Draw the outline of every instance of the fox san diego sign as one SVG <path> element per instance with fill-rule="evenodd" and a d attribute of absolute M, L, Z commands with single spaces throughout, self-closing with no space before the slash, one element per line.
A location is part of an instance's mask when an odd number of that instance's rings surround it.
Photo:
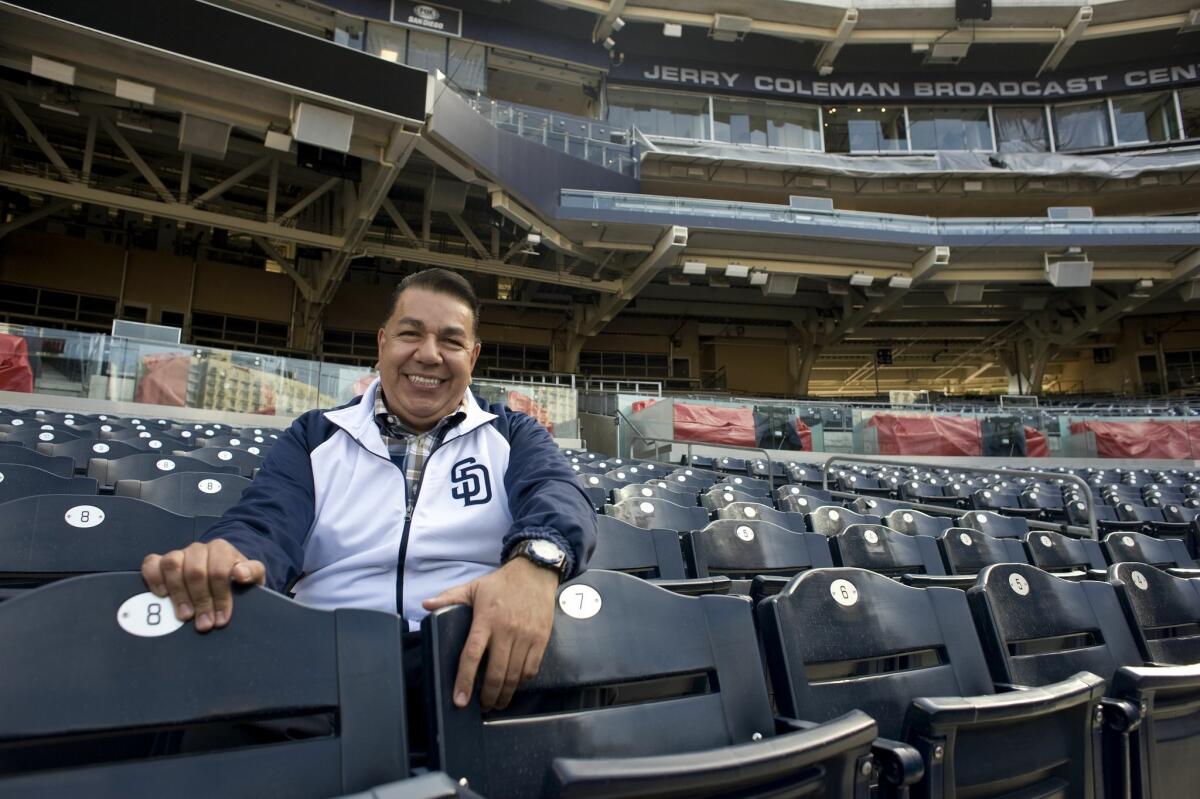
<path fill-rule="evenodd" d="M 459 38 L 462 34 L 462 12 L 458 9 L 428 3 L 408 2 L 401 0 L 392 0 L 391 21 L 395 24 Z"/>
<path fill-rule="evenodd" d="M 749 68 L 681 63 L 631 57 L 609 74 L 614 83 L 632 83 L 706 91 L 802 98 L 824 103 L 853 100 L 937 101 L 941 100 L 994 102 L 1047 101 L 1084 98 L 1131 91 L 1150 91 L 1200 82 L 1200 60 L 1100 68 L 1085 72 L 1056 74 L 1025 78 L 1004 75 L 956 74 L 948 70 L 944 77 L 920 75 L 857 75 L 841 77 L 820 77 L 813 74 L 786 73 Z"/>

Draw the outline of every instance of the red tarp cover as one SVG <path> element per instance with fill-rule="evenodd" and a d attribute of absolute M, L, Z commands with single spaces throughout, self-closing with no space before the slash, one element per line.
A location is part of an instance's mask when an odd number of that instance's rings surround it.
<path fill-rule="evenodd" d="M 680 440 L 748 447 L 755 447 L 757 442 L 753 412 L 750 408 L 730 408 L 683 404 L 676 401 L 674 405 L 674 438 Z"/>
<path fill-rule="evenodd" d="M 660 400 L 654 399 L 648 399 L 646 400 L 638 400 L 633 402 L 631 408 L 632 412 L 635 413 L 649 407 Z"/>
<path fill-rule="evenodd" d="M 1145 459 L 1149 458 L 1172 459 L 1191 459 L 1200 453 L 1200 424 L 1189 424 L 1185 422 L 1140 421 L 1136 422 L 1080 421 L 1070 424 L 1070 432 L 1075 435 L 1091 432 L 1095 435 L 1097 456 L 1105 458 Z"/>
<path fill-rule="evenodd" d="M 34 384 L 32 369 L 28 359 L 26 340 L 22 337 L 5 334 L 0 334 L 0 390 L 27 393 L 32 393 Z"/>
<path fill-rule="evenodd" d="M 181 407 L 186 406 L 188 383 L 188 377 L 191 361 L 190 355 L 179 353 L 166 353 L 143 356 L 144 375 L 138 382 L 134 398 L 135 402 Z"/>
<path fill-rule="evenodd" d="M 807 424 L 797 417 L 796 422 L 796 429 L 800 442 L 801 451 L 812 451 L 812 437 L 811 430 Z"/>
<path fill-rule="evenodd" d="M 889 414 L 875 414 L 866 424 L 876 428 L 880 454 L 905 455 L 977 456 L 983 451 L 979 419 L 951 416 L 900 416 Z M 1032 427 L 1025 426 L 1027 457 L 1047 457 L 1049 453 L 1048 444 L 1044 434 Z"/>

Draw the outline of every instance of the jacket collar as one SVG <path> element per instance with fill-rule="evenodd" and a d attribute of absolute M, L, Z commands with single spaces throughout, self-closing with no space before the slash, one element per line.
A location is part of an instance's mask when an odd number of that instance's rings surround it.
<path fill-rule="evenodd" d="M 381 382 L 378 377 L 373 380 L 357 403 L 325 412 L 325 417 L 332 423 L 344 430 L 371 452 L 387 459 L 389 455 L 374 419 L 375 401 Z M 494 420 L 497 416 L 485 410 L 468 388 L 465 403 L 466 418 L 458 425 L 447 433 L 443 439 L 443 443 L 462 436 Z"/>

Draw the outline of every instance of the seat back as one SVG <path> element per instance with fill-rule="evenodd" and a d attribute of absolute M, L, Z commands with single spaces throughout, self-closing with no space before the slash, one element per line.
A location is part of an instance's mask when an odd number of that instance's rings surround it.
<path fill-rule="evenodd" d="M 757 502 L 732 502 L 719 509 L 716 517 L 720 519 L 759 521 L 767 521 L 794 532 L 808 532 L 808 527 L 805 517 L 801 514 L 779 511 Z"/>
<path fill-rule="evenodd" d="M 746 493 L 766 498 L 771 496 L 771 489 L 769 481 L 740 476 L 729 476 L 714 484 L 712 488 L 721 487 L 726 487 Z"/>
<path fill-rule="evenodd" d="M 146 554 L 183 548 L 192 543 L 214 522 L 213 518 L 180 516 L 138 499 L 114 496 L 35 495 L 5 503 L 0 519 L 0 583 L 25 589 L 69 574 L 138 570 Z"/>
<path fill-rule="evenodd" d="M 93 458 L 101 458 L 114 459 L 142 453 L 150 452 L 151 448 L 142 441 L 129 442 L 113 440 L 79 439 L 72 441 L 39 445 L 38 451 L 50 456 L 72 458 L 75 472 L 83 473 L 87 471 L 89 461 Z"/>
<path fill-rule="evenodd" d="M 643 529 L 612 517 L 602 515 L 597 517 L 598 529 L 596 545 L 588 563 L 589 569 L 600 569 L 623 572 L 647 579 L 685 579 L 687 575 L 680 546 L 679 533 L 674 530 L 658 529 Z"/>
<path fill-rule="evenodd" d="M 695 494 L 688 492 L 680 492 L 665 486 L 660 480 L 655 482 L 639 483 L 622 486 L 613 489 L 613 498 L 617 502 L 632 498 L 650 498 L 657 497 L 685 507 L 697 504 Z"/>
<path fill-rule="evenodd" d="M 763 497 L 737 490 L 726 484 L 717 483 L 709 490 L 700 496 L 700 504 L 710 512 L 716 512 L 730 504 L 736 503 L 750 503 L 761 504 L 767 500 Z"/>
<path fill-rule="evenodd" d="M 807 516 L 810 530 L 831 537 L 836 535 L 851 525 L 857 524 L 874 525 L 882 525 L 882 520 L 877 516 L 857 513 L 841 507 L 831 506 L 823 506 L 815 509 Z"/>
<path fill-rule="evenodd" d="M 1103 570 L 1108 567 L 1099 543 L 1090 539 L 1080 539 L 1049 531 L 1029 531 L 1024 540 L 1030 563 L 1049 572 L 1083 570 Z"/>
<path fill-rule="evenodd" d="M 999 563 L 1028 563 L 1029 559 L 1021 541 L 1009 538 L 996 538 L 969 528 L 948 528 L 938 540 L 950 574 L 955 575 L 968 575 L 977 573 L 987 566 Z"/>
<path fill-rule="evenodd" d="M 112 489 L 118 480 L 149 480 L 179 471 L 228 473 L 237 474 L 237 467 L 224 467 L 214 466 L 192 458 L 168 453 L 150 452 L 131 455 L 116 459 L 92 458 L 88 466 L 88 476 L 96 479 L 103 489 Z"/>
<path fill-rule="evenodd" d="M 1167 665 L 1190 665 L 1200 663 L 1200 580 L 1177 578 L 1151 566 L 1133 563 L 1121 563 L 1110 567 L 1108 574 L 1109 582 L 1116 588 L 1118 597 L 1143 659 L 1148 663 Z"/>
<path fill-rule="evenodd" d="M 236 504 L 251 483 L 250 479 L 234 474 L 191 472 L 178 472 L 150 480 L 122 480 L 117 482 L 114 493 L 118 496 L 125 496 L 138 498 L 180 515 L 219 517 Z"/>
<path fill-rule="evenodd" d="M 763 520 L 744 520 L 720 519 L 709 523 L 704 529 L 686 533 L 682 539 L 685 556 L 694 577 L 727 576 L 734 578 L 750 578 L 757 575 L 791 576 L 807 569 L 831 567 L 833 563 L 826 537 L 812 533 L 792 531 Z"/>
<path fill-rule="evenodd" d="M 61 477 L 33 466 L 0 463 L 0 503 L 32 495 L 49 494 L 95 495 L 97 491 L 96 481 L 90 478 L 78 477 Z"/>
<path fill-rule="evenodd" d="M 880 574 L 853 568 L 838 568 L 802 573 L 778 594 L 762 601 L 756 610 L 777 704 L 782 714 L 817 720 L 833 717 L 851 708 L 860 708 L 876 719 L 885 738 L 901 738 L 908 707 L 916 697 L 985 695 L 993 693 L 992 683 L 963 592 L 948 588 L 917 589 L 903 585 Z"/>
<path fill-rule="evenodd" d="M 1025 519 L 1002 515 L 994 512 L 974 510 L 960 516 L 957 523 L 960 526 L 980 531 L 997 538 L 1023 538 L 1029 531 L 1028 523 Z"/>
<path fill-rule="evenodd" d="M 945 575 L 945 570 L 936 540 L 930 536 L 904 534 L 884 526 L 868 525 L 851 525 L 830 540 L 834 550 L 834 560 L 839 566 L 863 569 L 893 577 L 908 574 Z"/>
<path fill-rule="evenodd" d="M 359 790 L 408 776 L 400 617 L 364 610 L 316 611 L 260 587 L 239 590 L 230 624 L 216 635 L 200 635 L 191 624 L 177 623 L 170 600 L 149 595 L 139 573 L 91 575 L 63 581 L 0 605 L 0 671 L 6 676 L 0 685 L 0 794 L 7 796 L 138 796 L 169 785 L 171 796 L 276 795 L 319 798 Z M 280 668 L 281 656 L 303 668 Z M 239 731 L 261 722 L 257 736 Z"/>
<path fill-rule="evenodd" d="M 905 534 L 938 537 L 947 529 L 954 526 L 954 521 L 951 517 L 933 516 L 915 510 L 906 509 L 893 511 L 886 516 L 884 520 L 889 527 Z"/>
<path fill-rule="evenodd" d="M 683 531 L 702 528 L 710 520 L 707 511 L 697 506 L 681 506 L 657 497 L 649 498 L 641 497 L 627 499 L 605 508 L 605 514 L 645 529 L 666 529 Z"/>
<path fill-rule="evenodd" d="M 857 513 L 882 517 L 898 510 L 908 509 L 910 503 L 873 496 L 863 496 L 854 500 L 850 507 Z"/>
<path fill-rule="evenodd" d="M 261 467 L 265 459 L 266 449 L 253 446 L 244 449 L 233 447 L 220 447 L 209 445 L 204 447 L 175 453 L 184 455 L 212 466 L 227 467 L 235 467 L 243 477 L 250 478 L 255 468 Z"/>
<path fill-rule="evenodd" d="M 1063 680 L 1083 670 L 1110 681 L 1118 667 L 1141 664 L 1140 655 L 1120 609 L 1113 586 L 1095 580 L 1067 581 L 1028 564 L 1005 563 L 987 567 L 967 594 L 993 675 L 997 682 L 1039 686 Z"/>
<path fill-rule="evenodd" d="M 15 445 L 0 445 L 0 464 L 11 464 L 31 466 L 67 479 L 74 475 L 74 460 L 63 456 L 50 456 L 26 447 Z"/>
<path fill-rule="evenodd" d="M 1165 538 L 1161 539 L 1135 532 L 1115 532 L 1107 534 L 1102 542 L 1102 546 L 1109 562 L 1113 564 L 1132 562 L 1148 564 L 1164 568 L 1196 568 L 1196 564 L 1190 556 L 1184 543 L 1177 539 Z"/>
<path fill-rule="evenodd" d="M 457 779 L 465 778 L 471 789 L 492 799 L 550 796 L 551 769 L 556 758 L 642 758 L 718 748 L 773 736 L 774 727 L 748 602 L 728 596 L 683 597 L 621 573 L 591 570 L 560 587 L 552 634 L 537 675 L 519 688 L 507 710 L 483 715 L 475 698 L 462 710 L 452 704 L 453 685 L 472 618 L 470 606 L 456 606 L 431 613 L 421 625 L 431 669 L 433 765 Z"/>

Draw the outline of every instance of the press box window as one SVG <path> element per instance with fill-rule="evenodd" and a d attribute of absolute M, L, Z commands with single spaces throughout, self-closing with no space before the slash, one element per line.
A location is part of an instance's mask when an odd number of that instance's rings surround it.
<path fill-rule="evenodd" d="M 824 122 L 826 152 L 871 153 L 889 151 L 903 151 L 908 149 L 908 139 L 903 107 L 879 106 L 838 106 L 825 109 Z"/>
<path fill-rule="evenodd" d="M 1181 139 L 1173 92 L 1158 92 L 1149 94 L 1116 97 L 1112 99 L 1112 104 L 1118 144 L 1141 144 L 1162 143 Z"/>
<path fill-rule="evenodd" d="M 742 144 L 809 150 L 820 150 L 819 112 L 816 108 L 800 106 L 788 106 L 756 100 L 717 98 L 713 102 L 714 138 L 719 141 Z"/>
<path fill-rule="evenodd" d="M 994 151 L 987 107 L 958 107 L 909 107 L 908 117 L 912 150 L 928 151 Z"/>
<path fill-rule="evenodd" d="M 998 106 L 993 109 L 998 152 L 1007 153 L 1050 152 L 1051 148 L 1045 108 L 1039 106 L 1027 107 L 1004 107 Z"/>
<path fill-rule="evenodd" d="M 627 128 L 635 127 L 647 134 L 689 139 L 711 139 L 709 124 L 709 96 L 650 92 L 622 89 L 608 89 L 608 121 L 615 126 Z"/>
<path fill-rule="evenodd" d="M 1107 103 L 1103 101 L 1059 105 L 1052 109 L 1055 139 L 1058 151 L 1065 151 L 1104 148 L 1112 146 L 1112 142 Z"/>

